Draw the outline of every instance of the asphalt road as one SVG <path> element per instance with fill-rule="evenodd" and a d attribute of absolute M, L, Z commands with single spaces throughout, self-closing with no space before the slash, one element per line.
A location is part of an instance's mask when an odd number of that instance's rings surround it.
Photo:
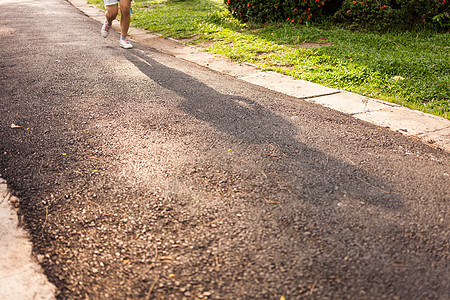
<path fill-rule="evenodd" d="M 287 299 L 450 299 L 449 245 L 450 155 L 395 132 L 366 123 L 323 107 L 269 91 L 136 44 L 133 50 L 119 49 L 117 33 L 104 40 L 100 35 L 101 24 L 90 19 L 64 0 L 0 0 L 0 173 L 20 200 L 20 217 L 32 240 L 35 254 L 50 281 L 56 285 L 59 299 L 131 299 L 279 299 L 283 296 Z"/>

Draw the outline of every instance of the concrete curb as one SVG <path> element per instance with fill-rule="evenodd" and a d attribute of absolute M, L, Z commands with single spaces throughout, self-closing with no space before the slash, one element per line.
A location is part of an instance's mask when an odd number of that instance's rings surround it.
<path fill-rule="evenodd" d="M 157 50 L 211 69 L 226 74 L 233 76 L 245 81 L 268 89 L 311 102 L 351 115 L 356 118 L 379 126 L 391 128 L 390 129 L 415 138 L 431 146 L 450 152 L 450 120 L 410 109 L 391 103 L 339 90 L 329 88 L 302 80 L 295 80 L 291 77 L 272 72 L 259 71 L 255 66 L 243 63 L 233 63 L 222 57 L 218 57 L 194 47 L 186 45 L 179 41 L 161 36 L 142 29 L 131 27 L 129 33 L 131 39 Z M 102 23 L 105 17 L 102 9 L 89 4 L 84 0 L 67 0 L 74 6 L 91 18 Z M 114 22 L 113 29 L 119 31 L 118 22 Z"/>
<path fill-rule="evenodd" d="M 55 299 L 54 295 L 56 290 L 53 284 L 48 281 L 39 264 L 34 258 L 32 254 L 32 245 L 25 231 L 19 225 L 17 213 L 14 209 L 14 205 L 19 201 L 16 197 L 12 196 L 8 189 L 5 181 L 0 176 L 0 278 L 0 299 Z"/>

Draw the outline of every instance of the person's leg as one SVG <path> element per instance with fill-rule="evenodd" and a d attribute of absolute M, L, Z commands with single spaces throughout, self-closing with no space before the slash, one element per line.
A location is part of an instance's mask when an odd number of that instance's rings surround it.
<path fill-rule="evenodd" d="M 107 20 L 110 25 L 112 24 L 113 20 L 115 20 L 118 14 L 118 4 L 112 4 L 114 5 L 110 5 L 106 6 L 107 10 L 105 15 Z"/>
<path fill-rule="evenodd" d="M 130 25 L 131 11 L 130 13 L 131 4 L 131 0 L 120 0 L 120 10 L 121 14 L 120 23 L 121 31 L 120 46 L 123 48 L 128 49 L 133 48 L 133 47 L 127 38 L 127 36 Z"/>
<path fill-rule="evenodd" d="M 106 8 L 106 12 L 105 15 L 106 19 L 103 25 L 101 30 L 101 34 L 104 38 L 108 37 L 110 28 L 111 28 L 113 20 L 117 18 L 118 12 L 118 0 L 104 0 Z"/>
<path fill-rule="evenodd" d="M 122 37 L 126 37 L 130 26 L 130 20 L 131 16 L 130 14 L 131 0 L 120 0 L 120 4 L 121 20 L 120 18 L 121 35 Z"/>

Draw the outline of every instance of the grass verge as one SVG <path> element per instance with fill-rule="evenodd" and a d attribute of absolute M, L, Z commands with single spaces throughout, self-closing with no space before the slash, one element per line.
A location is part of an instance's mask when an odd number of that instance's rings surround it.
<path fill-rule="evenodd" d="M 331 26 L 272 24 L 257 27 L 250 24 L 242 24 L 232 18 L 220 0 L 136 0 L 133 4 L 132 26 L 142 28 L 195 45 L 207 51 L 225 56 L 235 61 L 252 63 L 263 70 L 272 70 L 289 76 L 391 102 L 450 119 L 450 34 L 425 31 L 381 34 L 377 33 L 351 31 Z M 103 8 L 103 0 L 87 0 L 91 3 Z"/>

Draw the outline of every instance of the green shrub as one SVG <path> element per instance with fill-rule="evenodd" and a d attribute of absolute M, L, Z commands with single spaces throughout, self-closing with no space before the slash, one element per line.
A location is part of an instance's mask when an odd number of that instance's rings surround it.
<path fill-rule="evenodd" d="M 335 17 L 336 21 L 347 24 L 353 27 L 380 30 L 399 29 L 406 30 L 421 26 L 430 21 L 437 15 L 448 9 L 448 0 L 344 0 L 341 9 L 336 12 Z"/>
<path fill-rule="evenodd" d="M 446 6 L 448 7 L 444 9 L 435 16 L 432 19 L 433 23 L 439 27 L 440 28 L 448 29 L 450 26 L 450 6 Z"/>
<path fill-rule="evenodd" d="M 333 10 L 329 9 L 334 6 L 337 1 L 323 0 L 262 0 L 225 0 L 225 4 L 234 17 L 244 22 L 260 23 L 285 21 L 293 23 L 304 23 L 310 21 L 326 14 Z"/>
<path fill-rule="evenodd" d="M 435 23 L 442 27 L 447 27 L 449 20 L 449 0 L 334 0 L 224 0 L 226 6 L 235 18 L 241 21 L 261 24 L 269 22 L 285 22 L 302 24 L 317 20 L 323 20 L 333 16 L 334 21 L 345 24 L 351 27 L 375 30 L 409 29 L 429 23 Z"/>

